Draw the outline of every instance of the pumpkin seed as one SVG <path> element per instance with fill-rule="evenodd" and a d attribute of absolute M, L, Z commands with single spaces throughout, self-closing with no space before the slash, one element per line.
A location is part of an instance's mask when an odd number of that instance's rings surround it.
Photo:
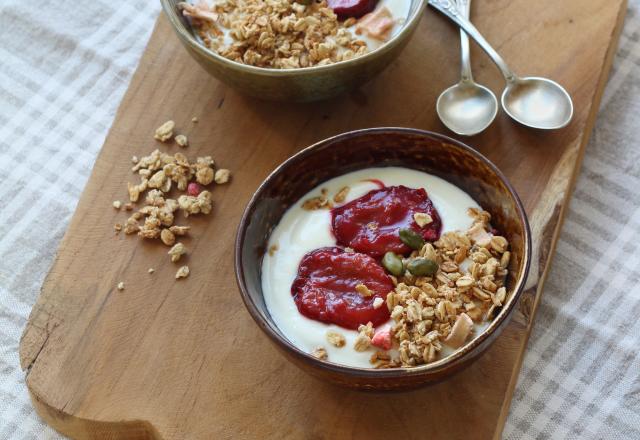
<path fill-rule="evenodd" d="M 405 244 L 411 248 L 415 250 L 420 250 L 425 245 L 425 241 L 421 235 L 415 231 L 411 229 L 406 228 L 404 229 L 400 229 L 399 232 L 400 240 Z"/>
<path fill-rule="evenodd" d="M 408 263 L 407 270 L 412 274 L 416 276 L 431 276 L 435 274 L 438 270 L 438 264 L 434 261 L 429 259 L 423 258 L 417 258 Z"/>
<path fill-rule="evenodd" d="M 382 260 L 382 263 L 389 273 L 396 276 L 400 276 L 403 274 L 404 270 L 402 261 L 395 253 L 391 252 L 386 252 Z"/>

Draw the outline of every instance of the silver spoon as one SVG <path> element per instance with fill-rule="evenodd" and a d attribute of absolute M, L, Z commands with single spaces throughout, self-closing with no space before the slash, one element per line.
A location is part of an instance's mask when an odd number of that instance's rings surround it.
<path fill-rule="evenodd" d="M 444 125 L 456 134 L 470 136 L 481 132 L 487 128 L 495 118 L 498 108 L 497 98 L 492 91 L 474 81 L 471 70 L 469 42 L 468 35 L 460 29 L 461 47 L 461 78 L 460 82 L 450 87 L 439 96 L 436 107 L 438 115 Z M 470 14 L 470 0 L 458 0 L 457 3 L 462 17 L 468 19 Z"/>
<path fill-rule="evenodd" d="M 502 107 L 509 116 L 518 122 L 529 127 L 541 129 L 558 129 L 567 125 L 573 117 L 573 104 L 571 98 L 564 88 L 552 80 L 538 77 L 518 77 L 508 66 L 502 58 L 492 47 L 471 22 L 461 15 L 455 3 L 451 0 L 429 0 L 429 4 L 460 26 L 470 37 L 474 39 L 491 58 L 501 71 L 507 83 L 501 98 Z"/>

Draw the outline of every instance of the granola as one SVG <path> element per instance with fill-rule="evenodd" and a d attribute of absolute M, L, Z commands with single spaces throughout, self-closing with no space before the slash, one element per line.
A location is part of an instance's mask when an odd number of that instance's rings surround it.
<path fill-rule="evenodd" d="M 328 356 L 326 349 L 323 347 L 318 347 L 314 349 L 314 351 L 310 354 L 320 360 L 325 360 L 329 357 Z"/>
<path fill-rule="evenodd" d="M 163 229 L 161 232 L 160 236 L 161 240 L 164 244 L 168 246 L 172 246 L 175 244 L 176 238 L 174 233 L 169 229 Z"/>
<path fill-rule="evenodd" d="M 138 174 L 141 180 L 137 183 L 127 182 L 129 201 L 125 204 L 117 200 L 111 204 L 117 210 L 133 211 L 125 222 L 113 225 L 116 232 L 123 231 L 128 235 L 136 234 L 145 239 L 158 239 L 167 246 L 171 246 L 169 253 L 172 262 L 176 262 L 186 253 L 186 249 L 182 243 L 177 243 L 178 237 L 188 235 L 191 226 L 173 224 L 179 209 L 185 218 L 195 214 L 210 214 L 213 204 L 211 192 L 201 188 L 214 182 L 225 183 L 229 181 L 230 171 L 226 169 L 215 169 L 213 157 L 209 156 L 199 157 L 192 163 L 183 153 L 168 154 L 156 149 L 148 155 L 140 157 L 132 156 L 132 172 Z M 189 144 L 186 135 L 179 134 L 174 137 L 175 122 L 169 120 L 157 128 L 154 138 L 165 143 L 173 137 L 179 146 L 185 147 Z M 186 191 L 189 185 L 196 185 L 198 189 L 197 196 L 190 195 L 193 191 L 180 195 L 175 199 L 170 197 L 171 190 Z M 188 267 L 184 266 L 177 271 L 176 278 L 186 277 L 189 272 Z M 142 202 L 142 206 L 136 210 L 136 205 Z M 149 273 L 153 273 L 154 269 L 149 269 Z"/>
<path fill-rule="evenodd" d="M 177 271 L 175 277 L 177 279 L 185 278 L 189 275 L 190 271 L 188 266 L 181 266 Z"/>
<path fill-rule="evenodd" d="M 346 341 L 345 337 L 341 334 L 337 332 L 333 331 L 328 331 L 326 337 L 327 337 L 327 341 L 332 345 L 339 348 L 343 347 L 346 345 Z"/>
<path fill-rule="evenodd" d="M 416 277 L 407 271 L 397 279 L 395 289 L 388 294 L 386 302 L 391 313 L 393 338 L 398 347 L 397 364 L 404 366 L 413 366 L 432 362 L 438 359 L 443 343 L 453 348 L 461 347 L 472 334 L 474 323 L 491 320 L 497 307 L 501 307 L 506 299 L 505 279 L 508 273 L 508 243 L 505 237 L 491 234 L 490 215 L 486 212 L 473 209 L 469 213 L 475 219 L 472 227 L 467 232 L 447 232 L 432 244 L 428 243 L 419 251 L 414 251 L 404 263 L 420 258 L 428 258 L 438 263 L 438 271 L 431 277 Z M 462 263 L 470 260 L 468 266 Z"/>
<path fill-rule="evenodd" d="M 328 190 L 322 187 L 320 196 L 310 198 L 304 201 L 302 205 L 302 208 L 309 211 L 321 209 L 332 209 L 333 205 L 328 196 Z"/>
<path fill-rule="evenodd" d="M 289 0 L 221 0 L 210 6 L 202 0 L 195 5 L 184 2 L 178 3 L 184 15 L 191 18 L 194 30 L 208 48 L 233 61 L 254 66 L 281 69 L 298 68 L 329 64 L 363 55 L 368 52 L 367 43 L 352 33 L 348 27 L 354 24 L 354 20 L 340 22 L 337 16 L 327 5 L 326 0 L 311 2 L 307 5 Z"/>
<path fill-rule="evenodd" d="M 230 170 L 226 169 L 218 169 L 215 173 L 215 182 L 218 184 L 224 184 L 230 181 L 231 174 Z"/>
<path fill-rule="evenodd" d="M 371 322 L 366 325 L 360 325 L 358 329 L 358 334 L 354 343 L 354 349 L 359 352 L 367 350 L 371 345 L 371 339 L 374 334 L 373 326 Z"/>
<path fill-rule="evenodd" d="M 181 243 L 177 243 L 168 251 L 168 255 L 170 255 L 171 259 L 172 262 L 176 262 L 179 261 L 182 255 L 186 254 L 187 251 L 185 246 Z"/>
<path fill-rule="evenodd" d="M 350 187 L 346 186 L 342 188 L 333 196 L 333 201 L 336 203 L 342 203 L 345 201 L 348 194 L 350 190 Z"/>
<path fill-rule="evenodd" d="M 169 120 L 156 129 L 154 137 L 161 142 L 165 142 L 173 137 L 173 130 L 175 126 L 175 121 Z"/>
<path fill-rule="evenodd" d="M 174 139 L 177 145 L 184 148 L 188 146 L 188 139 L 186 135 L 180 134 L 178 135 L 176 135 Z"/>

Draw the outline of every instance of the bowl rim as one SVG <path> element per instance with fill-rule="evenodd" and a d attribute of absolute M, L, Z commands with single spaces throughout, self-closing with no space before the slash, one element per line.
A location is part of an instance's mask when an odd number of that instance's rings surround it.
<path fill-rule="evenodd" d="M 304 361 L 312 363 L 315 367 L 330 372 L 365 378 L 404 378 L 434 374 L 447 369 L 470 355 L 480 346 L 485 343 L 496 330 L 508 321 L 524 290 L 530 268 L 532 243 L 530 227 L 524 206 L 511 184 L 500 170 L 486 157 L 468 145 L 445 135 L 422 129 L 397 127 L 377 127 L 356 130 L 343 133 L 321 140 L 305 148 L 288 158 L 273 170 L 263 181 L 254 193 L 246 206 L 237 229 L 234 250 L 234 263 L 236 280 L 243 302 L 253 319 L 267 336 L 282 349 Z M 486 164 L 498 177 L 505 186 L 515 203 L 518 219 L 522 223 L 524 232 L 523 267 L 518 277 L 509 300 L 500 312 L 480 334 L 463 346 L 448 356 L 432 363 L 413 367 L 401 367 L 386 369 L 379 369 L 349 366 L 320 360 L 300 349 L 282 335 L 275 324 L 262 317 L 257 307 L 248 292 L 242 262 L 244 237 L 248 228 L 250 217 L 258 201 L 271 183 L 282 170 L 305 158 L 316 151 L 343 140 L 371 133 L 401 133 L 433 138 L 439 141 L 451 144 L 466 151 Z"/>
<path fill-rule="evenodd" d="M 184 26 L 170 0 L 160 0 L 161 6 L 173 29 L 183 41 L 202 56 L 209 57 L 229 68 L 238 69 L 246 73 L 272 77 L 280 77 L 295 76 L 307 73 L 313 73 L 333 70 L 338 66 L 343 67 L 360 65 L 377 56 L 392 49 L 403 42 L 403 37 L 414 29 L 426 8 L 427 0 L 412 0 L 417 2 L 417 6 L 411 15 L 407 19 L 398 33 L 382 45 L 370 52 L 352 59 L 326 65 L 297 68 L 279 69 L 254 66 L 240 63 L 226 58 L 211 50 L 196 40 Z"/>

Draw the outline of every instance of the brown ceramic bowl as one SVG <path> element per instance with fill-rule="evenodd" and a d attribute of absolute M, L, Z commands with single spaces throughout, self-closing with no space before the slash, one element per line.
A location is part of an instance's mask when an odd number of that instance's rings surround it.
<path fill-rule="evenodd" d="M 216 78 L 241 92 L 261 99 L 298 102 L 319 100 L 329 98 L 361 85 L 375 76 L 391 63 L 400 53 L 414 32 L 426 6 L 426 0 L 411 0 L 410 12 L 401 30 L 389 41 L 377 49 L 357 58 L 328 65 L 294 69 L 274 69 L 257 67 L 234 62 L 205 47 L 196 37 L 188 21 L 182 15 L 176 6 L 181 0 L 160 0 L 165 14 L 181 42 L 190 55 L 207 71 Z"/>
<path fill-rule="evenodd" d="M 251 316 L 268 337 L 289 359 L 308 373 L 334 383 L 360 389 L 386 390 L 411 388 L 447 378 L 476 359 L 502 332 L 515 308 L 525 283 L 531 256 L 530 232 L 526 215 L 518 196 L 501 172 L 486 158 L 468 146 L 442 135 L 414 129 L 398 128 L 375 128 L 346 133 L 319 142 L 303 150 L 286 161 L 267 177 L 251 199 L 241 220 L 236 238 L 235 257 L 236 275 L 242 298 Z M 261 263 L 270 234 L 288 208 L 316 186 L 334 177 L 360 169 L 381 166 L 400 166 L 419 170 L 436 175 L 456 185 L 467 192 L 486 210 L 492 214 L 492 223 L 510 242 L 512 255 L 507 283 L 508 299 L 486 330 L 448 357 L 427 365 L 412 368 L 374 369 L 350 367 L 319 360 L 295 347 L 281 332 L 272 319 L 265 305 L 261 284 Z"/>

